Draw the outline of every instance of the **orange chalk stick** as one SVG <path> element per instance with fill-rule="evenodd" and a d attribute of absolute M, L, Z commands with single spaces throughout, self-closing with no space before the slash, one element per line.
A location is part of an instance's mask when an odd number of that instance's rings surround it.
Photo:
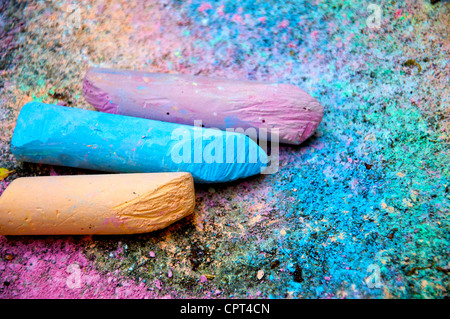
<path fill-rule="evenodd" d="M 123 234 L 144 233 L 161 229 L 194 212 L 195 200 L 194 183 L 190 173 L 175 173 L 146 173 L 124 174 L 58 176 L 44 176 L 19 178 L 13 181 L 4 192 L 0 198 L 0 235 L 66 235 L 89 234 Z"/>

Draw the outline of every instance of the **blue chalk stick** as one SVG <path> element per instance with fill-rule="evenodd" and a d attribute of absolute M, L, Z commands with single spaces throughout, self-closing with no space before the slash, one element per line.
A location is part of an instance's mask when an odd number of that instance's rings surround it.
<path fill-rule="evenodd" d="M 268 159 L 267 154 L 251 139 L 243 134 L 145 119 L 34 102 L 30 102 L 23 106 L 18 118 L 11 143 L 12 154 L 20 161 L 81 168 L 102 171 L 123 173 L 142 172 L 190 172 L 196 182 L 205 183 L 226 182 L 258 174 L 265 169 Z"/>

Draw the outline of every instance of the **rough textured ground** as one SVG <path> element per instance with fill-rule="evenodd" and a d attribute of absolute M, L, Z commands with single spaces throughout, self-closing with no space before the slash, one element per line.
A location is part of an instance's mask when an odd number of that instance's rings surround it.
<path fill-rule="evenodd" d="M 197 207 L 194 215 L 162 231 L 138 236 L 58 236 L 0 237 L 0 298 L 410 298 L 449 298 L 449 150 L 450 8 L 448 2 L 432 4 L 428 1 L 372 1 L 381 8 L 380 28 L 372 28 L 373 14 L 366 1 L 231 1 L 141 1 L 131 4 L 127 1 L 75 1 L 31 2 L 2 0 L 0 6 L 0 167 L 15 171 L 0 182 L 0 194 L 16 177 L 55 174 L 87 174 L 85 171 L 17 162 L 10 153 L 9 144 L 18 112 L 24 103 L 33 100 L 91 109 L 82 97 L 82 77 L 89 66 L 125 68 L 162 72 L 211 75 L 237 79 L 252 79 L 290 83 L 300 86 L 320 101 L 327 111 L 316 135 L 299 147 L 283 146 L 280 151 L 280 169 L 277 174 L 261 176 L 230 184 L 197 186 Z"/>

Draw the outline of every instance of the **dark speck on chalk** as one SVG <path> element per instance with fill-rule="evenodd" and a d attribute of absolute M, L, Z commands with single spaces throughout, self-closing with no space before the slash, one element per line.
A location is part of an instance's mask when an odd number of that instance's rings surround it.
<path fill-rule="evenodd" d="M 202 246 L 197 243 L 195 243 L 191 246 L 190 253 L 190 257 L 189 259 L 192 265 L 192 270 L 196 271 L 198 267 L 202 264 L 205 254 L 205 252 Z"/>
<path fill-rule="evenodd" d="M 280 264 L 279 260 L 275 260 L 271 263 L 270 268 L 273 269 L 277 268 Z"/>
<path fill-rule="evenodd" d="M 302 269 L 297 263 L 296 268 L 293 274 L 293 279 L 294 281 L 299 283 L 303 282 L 304 279 L 302 277 Z"/>

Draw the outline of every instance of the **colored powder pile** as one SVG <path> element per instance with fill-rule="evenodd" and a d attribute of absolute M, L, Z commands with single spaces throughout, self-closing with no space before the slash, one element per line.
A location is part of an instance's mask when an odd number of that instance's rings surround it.
<path fill-rule="evenodd" d="M 82 78 L 89 66 L 131 69 L 289 83 L 297 85 L 315 97 L 325 108 L 325 116 L 315 135 L 299 147 L 281 145 L 279 172 L 238 182 L 197 187 L 197 207 L 194 215 L 156 233 L 131 236 L 100 236 L 84 237 L 60 236 L 0 237 L 0 298 L 389 298 L 449 298 L 449 157 L 450 6 L 442 1 L 434 4 L 424 0 L 399 2 L 387 0 L 371 6 L 366 1 L 209 1 L 164 1 L 127 3 L 122 1 L 30 2 L 8 2 L 0 8 L 0 121 L 0 166 L 14 172 L 0 182 L 0 194 L 16 177 L 57 174 L 85 174 L 80 170 L 17 162 L 10 153 L 9 144 L 19 110 L 24 103 L 33 100 L 93 110 L 82 97 Z"/>

